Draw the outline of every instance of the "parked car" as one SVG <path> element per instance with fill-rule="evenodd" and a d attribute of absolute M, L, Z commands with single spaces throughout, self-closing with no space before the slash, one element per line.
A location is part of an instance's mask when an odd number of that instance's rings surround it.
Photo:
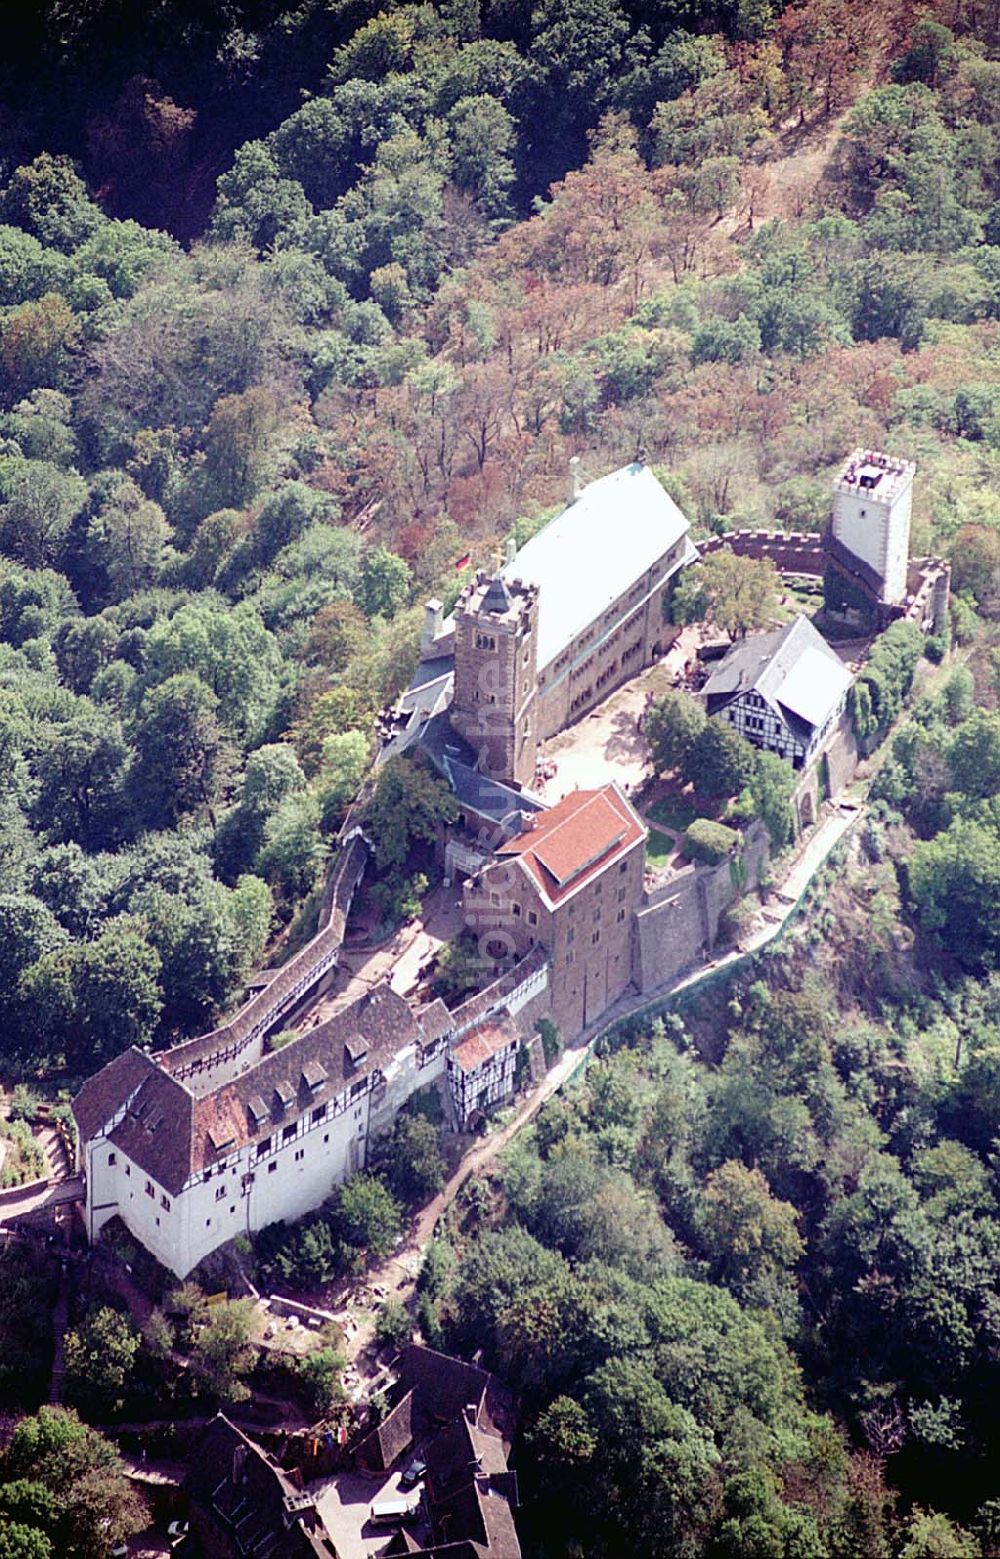
<path fill-rule="evenodd" d="M 427 1471 L 427 1462 L 420 1457 L 415 1457 L 405 1469 L 400 1479 L 400 1488 L 406 1490 L 413 1488 L 422 1481 Z"/>

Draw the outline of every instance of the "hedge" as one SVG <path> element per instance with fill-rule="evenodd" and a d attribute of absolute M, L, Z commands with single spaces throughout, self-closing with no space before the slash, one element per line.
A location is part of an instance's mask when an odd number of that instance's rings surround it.
<path fill-rule="evenodd" d="M 706 819 L 695 819 L 684 833 L 684 853 L 689 860 L 713 864 L 717 864 L 733 854 L 741 838 L 736 831 L 722 824 Z"/>

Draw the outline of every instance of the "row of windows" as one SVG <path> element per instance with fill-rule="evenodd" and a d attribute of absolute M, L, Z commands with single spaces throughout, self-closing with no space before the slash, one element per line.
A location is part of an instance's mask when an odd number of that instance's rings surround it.
<path fill-rule="evenodd" d="M 156 1192 L 154 1185 L 148 1178 L 145 1184 L 145 1193 L 151 1198 L 155 1200 Z M 168 1213 L 171 1209 L 171 1201 L 166 1195 L 161 1193 L 160 1198 L 160 1206 Z M 116 1156 L 113 1154 L 109 1156 L 109 1164 L 114 1163 Z"/>
<path fill-rule="evenodd" d="M 315 1126 L 326 1118 L 328 1106 L 324 1103 L 311 1110 L 310 1119 L 311 1125 Z M 269 1136 L 260 1140 L 256 1146 L 256 1158 L 261 1158 L 272 1150 L 273 1138 Z M 297 1132 L 298 1122 L 293 1122 L 283 1128 L 281 1134 L 281 1144 L 284 1145 L 295 1137 Z M 206 1171 L 206 1179 L 211 1172 Z"/>
<path fill-rule="evenodd" d="M 595 946 L 601 942 L 601 929 L 595 929 L 591 936 L 591 943 Z M 621 923 L 625 921 L 628 912 L 623 908 L 617 911 L 616 922 Z M 572 928 L 567 932 L 566 943 L 569 947 L 575 940 L 575 933 Z M 569 965 L 575 962 L 575 952 L 571 950 L 566 954 L 565 963 Z"/>
<path fill-rule="evenodd" d="M 625 634 L 630 631 L 634 625 L 633 616 L 621 621 L 611 634 L 599 643 L 588 657 L 571 670 L 571 681 L 579 679 L 601 656 L 613 648 Z M 575 647 L 578 651 L 584 648 L 593 636 L 593 628 L 577 642 Z"/>
<path fill-rule="evenodd" d="M 510 907 L 512 915 L 516 918 L 522 917 L 522 905 L 516 901 L 512 901 Z M 490 905 L 498 908 L 501 904 L 501 895 L 497 892 L 490 891 Z M 536 926 L 538 922 L 537 913 L 533 910 L 529 909 L 526 916 L 528 925 Z"/>

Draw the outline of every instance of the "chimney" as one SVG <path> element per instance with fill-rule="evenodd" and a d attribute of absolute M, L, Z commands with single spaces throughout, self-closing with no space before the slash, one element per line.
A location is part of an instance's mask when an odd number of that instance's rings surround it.
<path fill-rule="evenodd" d="M 477 1426 L 478 1411 L 475 1403 L 470 1404 L 466 1404 L 464 1410 L 465 1417 L 468 1424 L 473 1427 Z"/>
<path fill-rule="evenodd" d="M 569 461 L 569 474 L 568 503 L 572 504 L 579 498 L 581 490 L 580 468 L 581 464 L 580 457 L 573 455 Z"/>
<path fill-rule="evenodd" d="M 507 537 L 505 545 L 505 556 L 504 560 L 506 566 L 514 562 L 517 550 L 515 538 L 512 535 Z"/>
<path fill-rule="evenodd" d="M 443 603 L 435 597 L 426 602 L 424 620 L 421 637 L 420 653 L 425 654 L 431 650 L 434 641 L 440 630 L 443 612 Z"/>

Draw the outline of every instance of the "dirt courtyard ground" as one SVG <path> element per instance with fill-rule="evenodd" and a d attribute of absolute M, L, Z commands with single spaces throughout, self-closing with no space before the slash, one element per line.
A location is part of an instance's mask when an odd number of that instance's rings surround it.
<path fill-rule="evenodd" d="M 381 980 L 388 979 L 393 989 L 403 995 L 410 993 L 418 983 L 419 971 L 445 943 L 456 937 L 462 929 L 461 890 L 453 885 L 448 888 L 439 886 L 426 896 L 419 919 L 404 924 L 383 946 L 370 950 L 344 948 L 341 953 L 335 989 L 310 1009 L 308 1023 L 315 1024 L 361 996 Z"/>
<path fill-rule="evenodd" d="M 683 629 L 672 647 L 661 660 L 612 693 L 604 702 L 573 726 L 545 742 L 539 752 L 540 764 L 556 763 L 556 776 L 535 787 L 536 793 L 550 806 L 575 790 L 592 788 L 615 781 L 626 794 L 634 792 L 648 775 L 648 748 L 637 726 L 649 696 L 660 697 L 677 681 L 687 661 L 695 654 L 700 635 L 697 628 Z"/>

